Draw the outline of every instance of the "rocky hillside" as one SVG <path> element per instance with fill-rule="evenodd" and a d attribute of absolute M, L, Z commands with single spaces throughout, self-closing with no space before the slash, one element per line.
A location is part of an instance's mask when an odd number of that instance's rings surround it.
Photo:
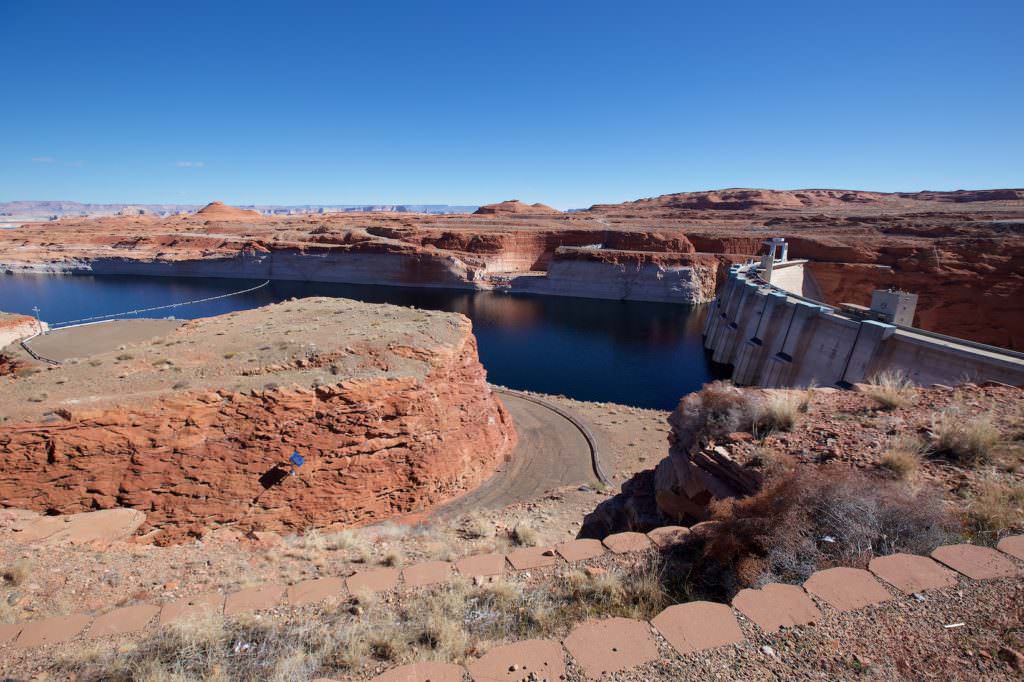
<path fill-rule="evenodd" d="M 0 377 L 5 419 L 0 422 L 0 504 L 4 506 L 63 514 L 128 506 L 146 512 L 145 538 L 171 544 L 225 525 L 242 530 L 294 530 L 338 524 L 348 526 L 424 509 L 476 485 L 510 454 L 517 438 L 505 409 L 487 386 L 469 321 L 462 316 L 322 298 L 310 299 L 185 323 L 172 334 L 49 369 Z M 306 461 L 295 469 L 288 459 L 296 449 Z"/>

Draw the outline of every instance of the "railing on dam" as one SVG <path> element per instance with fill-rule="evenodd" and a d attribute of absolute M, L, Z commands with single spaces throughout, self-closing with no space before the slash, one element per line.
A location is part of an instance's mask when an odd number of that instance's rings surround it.
<path fill-rule="evenodd" d="M 900 370 L 919 385 L 952 384 L 968 381 L 991 381 L 1024 386 L 1024 354 L 1013 351 L 910 327 L 851 316 L 830 305 L 775 286 L 760 277 L 756 262 L 731 267 L 727 281 L 713 303 L 704 328 L 705 345 L 716 362 L 732 365 L 734 383 L 772 387 L 819 385 L 848 386 L 887 370 Z"/>

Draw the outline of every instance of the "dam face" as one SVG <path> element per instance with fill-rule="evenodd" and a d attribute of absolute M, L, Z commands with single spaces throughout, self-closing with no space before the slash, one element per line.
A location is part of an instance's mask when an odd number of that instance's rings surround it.
<path fill-rule="evenodd" d="M 812 384 L 827 386 L 850 386 L 885 371 L 899 371 L 919 385 L 991 381 L 1024 386 L 1024 354 L 918 329 L 861 317 L 804 295 L 816 288 L 800 261 L 790 261 L 781 268 L 776 264 L 771 285 L 761 277 L 763 270 L 753 263 L 731 266 L 727 281 L 712 305 L 704 325 L 704 344 L 716 362 L 732 366 L 732 379 L 736 384 L 769 387 L 800 387 Z"/>

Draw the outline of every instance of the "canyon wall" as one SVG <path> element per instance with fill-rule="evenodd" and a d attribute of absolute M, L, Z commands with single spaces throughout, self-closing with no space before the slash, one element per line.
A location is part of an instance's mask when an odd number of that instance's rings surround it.
<path fill-rule="evenodd" d="M 308 299 L 187 323 L 172 335 L 26 378 L 0 377 L 9 419 L 0 425 L 0 502 L 2 506 L 65 514 L 116 507 L 132 507 L 148 515 L 141 532 L 158 543 L 175 543 L 225 525 L 244 530 L 296 531 L 332 525 L 349 526 L 425 509 L 480 484 L 512 451 L 517 438 L 508 413 L 488 386 L 469 321 L 461 315 L 419 312 L 392 306 L 372 306 L 339 299 Z M 306 341 L 300 354 L 279 350 L 293 334 Z M 294 449 L 306 459 L 299 468 L 287 462 Z M 119 380 L 110 377 L 112 364 L 129 376 Z M 21 397 L 40 395 L 38 407 Z"/>

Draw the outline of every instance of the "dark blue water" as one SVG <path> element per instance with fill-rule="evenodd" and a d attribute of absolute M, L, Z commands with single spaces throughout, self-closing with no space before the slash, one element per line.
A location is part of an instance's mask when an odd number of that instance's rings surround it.
<path fill-rule="evenodd" d="M 239 296 L 150 314 L 155 317 L 196 318 L 256 307 L 294 297 L 329 296 L 462 313 L 472 319 L 482 362 L 492 383 L 591 401 L 604 401 L 671 410 L 683 394 L 695 390 L 714 377 L 700 340 L 705 308 L 653 303 L 612 301 L 466 291 L 341 284 L 276 281 L 261 289 Z M 30 314 L 34 305 L 40 307 L 40 318 L 51 323 L 197 299 L 244 289 L 261 283 L 253 280 L 110 276 L 0 275 L 0 310 Z"/>

